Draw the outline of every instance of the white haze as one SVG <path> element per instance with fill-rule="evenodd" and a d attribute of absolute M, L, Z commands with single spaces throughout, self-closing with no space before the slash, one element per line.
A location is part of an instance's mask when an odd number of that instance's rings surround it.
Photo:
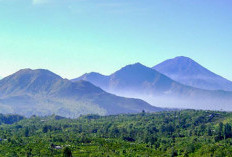
<path fill-rule="evenodd" d="M 119 96 L 131 98 L 136 98 L 141 99 L 149 103 L 154 106 L 158 107 L 167 108 L 185 109 L 189 109 L 208 110 L 229 111 L 232 111 L 232 101 L 230 101 L 226 99 L 222 99 L 212 98 L 213 97 L 207 98 L 203 97 L 194 99 L 195 98 L 188 98 L 173 96 L 165 96 L 161 95 L 157 96 L 146 94 L 137 94 L 140 92 L 136 91 L 134 92 L 116 91 L 110 90 L 106 90 L 107 92 L 112 93 Z"/>

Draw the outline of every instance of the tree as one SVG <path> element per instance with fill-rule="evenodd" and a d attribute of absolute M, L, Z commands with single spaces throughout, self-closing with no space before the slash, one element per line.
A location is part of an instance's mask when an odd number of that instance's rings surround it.
<path fill-rule="evenodd" d="M 29 135 L 29 128 L 27 126 L 24 133 L 25 138 L 26 137 L 30 136 Z"/>
<path fill-rule="evenodd" d="M 221 121 L 219 124 L 219 134 L 222 135 L 223 127 L 223 123 Z"/>
<path fill-rule="evenodd" d="M 70 148 L 69 147 L 65 147 L 63 152 L 63 156 L 66 157 L 72 157 L 72 153 Z"/>
<path fill-rule="evenodd" d="M 227 123 L 224 128 L 224 135 L 225 139 L 232 137 L 231 126 Z"/>
<path fill-rule="evenodd" d="M 208 127 L 207 132 L 208 136 L 212 136 L 212 132 L 211 127 Z"/>
<path fill-rule="evenodd" d="M 47 133 L 48 131 L 48 126 L 46 124 L 43 128 L 43 133 Z"/>
<path fill-rule="evenodd" d="M 223 139 L 223 133 L 224 135 L 223 128 L 223 123 L 221 122 L 220 121 L 218 131 L 216 136 L 215 137 L 215 141 L 217 142 Z"/>

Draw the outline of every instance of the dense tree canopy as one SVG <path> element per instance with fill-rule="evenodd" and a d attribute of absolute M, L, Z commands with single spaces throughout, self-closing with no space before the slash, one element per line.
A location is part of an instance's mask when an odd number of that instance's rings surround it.
<path fill-rule="evenodd" d="M 21 120 L 25 118 L 23 116 L 15 115 L 6 115 L 0 114 L 0 125 L 3 124 L 12 124 Z"/>
<path fill-rule="evenodd" d="M 184 111 L 178 111 L 154 113 L 147 113 L 122 115 L 108 116 L 89 115 L 80 117 L 77 119 L 66 119 L 57 116 L 41 117 L 34 116 L 28 119 L 21 118 L 21 121 L 15 123 L 10 125 L 4 124 L 0 125 L 0 156 L 91 156 L 179 156 L 229 156 L 232 149 L 232 134 L 231 129 L 232 117 L 232 113 L 207 111 L 182 110 Z"/>

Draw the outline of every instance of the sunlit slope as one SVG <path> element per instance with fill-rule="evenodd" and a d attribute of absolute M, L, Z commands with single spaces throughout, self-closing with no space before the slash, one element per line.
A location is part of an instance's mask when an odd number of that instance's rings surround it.
<path fill-rule="evenodd" d="M 0 111 L 3 113 L 16 113 L 28 116 L 34 115 L 45 115 L 56 114 L 68 117 L 76 117 L 80 115 L 92 113 L 97 114 L 103 115 L 125 113 L 135 113 L 140 112 L 143 110 L 151 112 L 160 111 L 161 109 L 152 106 L 142 100 L 125 98 L 116 96 L 108 93 L 88 82 L 84 81 L 72 82 L 57 75 L 47 70 L 40 69 L 38 70 L 25 69 L 19 71 L 14 74 L 7 77 L 0 81 Z"/>

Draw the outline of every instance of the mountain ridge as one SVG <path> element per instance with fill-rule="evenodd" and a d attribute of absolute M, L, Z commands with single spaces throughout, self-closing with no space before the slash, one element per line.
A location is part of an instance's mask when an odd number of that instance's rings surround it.
<path fill-rule="evenodd" d="M 219 105 L 215 109 L 220 110 L 221 108 L 219 104 L 223 104 L 230 105 L 232 98 L 232 92 L 221 91 L 217 90 L 213 91 L 197 88 L 186 85 L 184 85 L 153 69 L 145 66 L 139 63 L 135 63 L 124 67 L 112 74 L 104 77 L 105 81 L 94 79 L 93 75 L 90 77 L 86 74 L 74 80 L 79 80 L 83 79 L 90 82 L 106 91 L 117 95 L 129 97 L 139 98 L 144 100 L 156 106 L 161 106 L 161 104 L 168 105 L 164 107 L 170 107 L 174 108 L 185 105 L 184 107 L 188 108 L 201 109 L 210 109 L 209 106 L 214 107 L 215 105 Z M 98 74 L 102 77 L 105 75 Z M 232 108 L 227 106 L 228 109 L 229 107 L 232 111 Z"/>
<path fill-rule="evenodd" d="M 77 117 L 82 114 L 97 114 L 104 115 L 126 113 L 135 113 L 142 112 L 142 110 L 149 112 L 161 111 L 161 108 L 154 107 L 142 100 L 119 97 L 115 95 L 108 93 L 88 82 L 84 81 L 72 82 L 66 79 L 61 78 L 60 76 L 55 74 L 50 71 L 42 69 L 33 70 L 29 69 L 23 69 L 5 78 L 0 81 L 0 112 L 5 113 L 15 113 L 30 116 L 34 114 L 37 115 L 45 115 L 56 114 L 67 117 Z"/>

